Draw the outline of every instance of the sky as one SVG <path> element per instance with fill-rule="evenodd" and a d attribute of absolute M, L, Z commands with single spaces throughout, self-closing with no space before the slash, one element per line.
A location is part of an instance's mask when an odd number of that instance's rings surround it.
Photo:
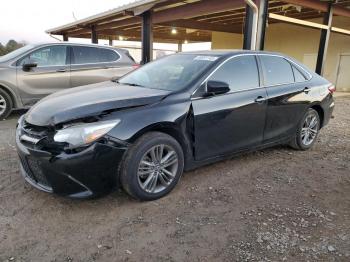
<path fill-rule="evenodd" d="M 57 1 L 49 0 L 11 0 L 9 1 L 2 1 L 1 5 L 0 26 L 0 42 L 6 44 L 8 40 L 13 39 L 17 41 L 25 41 L 28 43 L 34 43 L 55 40 L 45 33 L 45 30 L 75 21 L 75 18 L 80 19 L 132 2 L 135 2 L 132 0 L 61 0 Z"/>
<path fill-rule="evenodd" d="M 50 0 L 12 0 L 1 3 L 0 28 L 0 41 L 4 46 L 11 38 L 18 42 L 35 43 L 49 41 L 57 41 L 45 33 L 46 30 L 97 14 L 135 1 L 136 0 L 60 0 L 56 1 Z M 183 51 L 202 49 L 210 49 L 210 43 L 198 43 L 194 44 L 183 45 Z M 177 45 L 171 44 L 155 44 L 154 48 L 177 50 Z M 70 38 L 69 41 L 85 43 L 91 41 L 88 39 L 74 39 Z M 114 41 L 114 45 L 123 45 L 126 42 Z M 99 44 L 108 44 L 107 40 L 99 40 Z M 128 43 L 134 45 L 139 43 L 132 43 Z"/>

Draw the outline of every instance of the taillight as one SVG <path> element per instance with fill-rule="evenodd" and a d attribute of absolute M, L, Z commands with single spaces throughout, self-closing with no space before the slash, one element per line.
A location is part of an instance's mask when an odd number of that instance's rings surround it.
<path fill-rule="evenodd" d="M 140 64 L 136 64 L 132 65 L 132 66 L 134 70 L 140 67 Z"/>
<path fill-rule="evenodd" d="M 329 92 L 332 94 L 336 91 L 336 89 L 335 85 L 330 85 L 332 86 L 328 87 Z"/>

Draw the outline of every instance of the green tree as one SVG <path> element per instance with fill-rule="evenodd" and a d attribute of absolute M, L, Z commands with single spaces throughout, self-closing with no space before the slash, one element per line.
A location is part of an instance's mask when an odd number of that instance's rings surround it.
<path fill-rule="evenodd" d="M 5 53 L 5 48 L 2 44 L 1 42 L 0 45 L 0 56 L 4 55 Z"/>
<path fill-rule="evenodd" d="M 13 51 L 19 48 L 24 46 L 26 44 L 24 43 L 19 43 L 14 40 L 10 39 L 4 47 L 0 42 L 0 56 L 3 55 L 4 55 Z"/>
<path fill-rule="evenodd" d="M 11 52 L 21 47 L 23 47 L 23 44 L 19 43 L 18 43 L 14 40 L 11 39 L 11 41 L 10 39 L 6 45 L 6 49 L 7 53 Z"/>

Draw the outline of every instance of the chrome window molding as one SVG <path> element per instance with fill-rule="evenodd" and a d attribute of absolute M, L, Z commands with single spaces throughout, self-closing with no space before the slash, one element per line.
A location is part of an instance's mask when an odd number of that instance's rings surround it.
<path fill-rule="evenodd" d="M 69 65 L 73 66 L 90 65 L 97 65 L 102 64 L 115 63 L 119 61 L 122 57 L 118 51 L 114 49 L 110 48 L 106 48 L 98 46 L 94 47 L 92 46 L 88 46 L 80 45 L 80 46 L 92 48 L 99 48 L 113 51 L 120 57 L 116 60 L 105 62 L 88 63 L 84 63 L 74 64 L 72 63 Z M 74 47 L 74 46 L 75 45 L 71 46 Z"/>
<path fill-rule="evenodd" d="M 17 62 L 26 56 L 40 49 L 52 46 L 64 46 L 68 47 L 70 45 L 64 44 L 44 44 L 46 45 L 41 45 L 34 48 L 30 50 L 14 59 L 15 61 L 11 63 L 11 66 L 9 67 L 16 68 L 20 68 L 23 66 L 16 66 Z M 51 67 L 58 66 L 69 66 L 69 64 L 66 64 L 62 65 L 51 65 Z M 44 67 L 50 67 L 49 65 L 47 66 L 37 66 L 37 68 Z"/>
<path fill-rule="evenodd" d="M 14 62 L 11 63 L 10 67 L 13 68 L 21 68 L 21 66 L 16 66 L 17 62 L 23 58 L 31 53 L 43 48 L 47 47 L 56 46 L 77 47 L 75 46 L 85 47 L 96 48 L 100 48 L 109 50 L 113 51 L 117 53 L 119 57 L 117 60 L 109 62 L 88 63 L 80 64 L 70 64 L 58 65 L 38 66 L 35 68 L 50 67 L 65 66 L 78 65 L 101 64 L 111 63 L 115 63 L 122 59 L 122 55 L 115 49 L 101 46 L 93 46 L 81 44 L 67 43 L 59 43 L 55 44 L 47 44 L 41 45 L 30 50 L 21 55 L 16 58 L 14 58 Z"/>
<path fill-rule="evenodd" d="M 291 64 L 297 67 L 298 70 L 303 72 L 301 72 L 304 76 L 304 78 L 306 74 L 308 77 L 305 81 L 295 82 L 297 81 L 287 83 L 283 83 L 274 85 L 264 86 L 262 87 L 267 87 L 279 85 L 282 85 L 296 83 L 300 83 L 310 81 L 312 79 L 312 75 L 301 66 L 288 58 L 281 55 L 273 54 L 255 54 L 258 56 L 272 56 L 282 58 L 284 59 Z M 294 73 L 293 74 L 294 76 Z"/>
<path fill-rule="evenodd" d="M 296 82 L 297 81 L 292 82 L 275 84 L 276 85 L 264 85 L 264 84 L 258 87 L 249 88 L 249 89 L 234 90 L 234 91 L 223 94 L 223 95 L 230 94 L 238 92 L 246 91 L 254 89 L 263 88 L 267 88 L 279 86 L 289 84 L 298 83 L 302 83 L 310 81 L 313 77 L 310 73 L 298 64 L 288 58 L 281 55 L 275 54 L 268 54 L 254 53 L 251 53 L 247 54 L 239 54 L 231 56 L 227 58 L 218 65 L 201 83 L 197 89 L 193 91 L 191 96 L 191 100 L 195 100 L 200 99 L 206 97 L 198 97 L 192 98 L 199 89 L 203 87 L 201 86 L 206 83 L 211 76 L 222 66 L 227 62 L 232 59 L 237 57 L 246 56 L 271 56 L 278 57 L 284 59 L 292 65 L 294 65 L 300 71 L 301 71 L 305 78 L 305 74 L 306 75 L 310 77 L 304 81 Z M 258 67 L 258 72 L 259 70 L 259 65 L 257 65 Z M 294 74 L 293 72 L 293 76 L 294 78 Z"/>
<path fill-rule="evenodd" d="M 191 98 L 191 101 L 202 99 L 205 99 L 215 97 L 226 95 L 229 95 L 242 92 L 247 91 L 249 91 L 257 89 L 262 89 L 262 87 L 258 86 L 260 87 L 254 87 L 246 89 L 242 89 L 231 91 L 226 93 L 213 96 L 204 97 L 198 96 L 200 97 L 195 97 Z"/>

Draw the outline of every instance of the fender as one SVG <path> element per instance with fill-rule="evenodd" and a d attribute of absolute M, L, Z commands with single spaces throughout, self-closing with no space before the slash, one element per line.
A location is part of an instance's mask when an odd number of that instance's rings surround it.
<path fill-rule="evenodd" d="M 117 117 L 121 119 L 121 123 L 110 132 L 112 136 L 129 143 L 133 143 L 138 138 L 144 134 L 151 131 L 157 131 L 166 133 L 176 139 L 182 147 L 185 155 L 185 165 L 193 160 L 193 150 L 194 142 L 192 138 L 191 131 L 192 126 L 191 123 L 191 103 L 189 99 L 184 99 L 170 104 L 166 103 L 161 106 L 159 104 L 155 107 L 154 105 L 142 107 L 135 109 L 116 112 L 106 117 L 107 119 L 110 117 L 115 118 Z"/>
<path fill-rule="evenodd" d="M 18 109 L 23 107 L 22 101 L 21 100 L 18 96 L 14 90 L 7 85 L 2 82 L 0 82 L 0 89 L 2 89 L 9 93 L 13 102 L 13 109 Z"/>

